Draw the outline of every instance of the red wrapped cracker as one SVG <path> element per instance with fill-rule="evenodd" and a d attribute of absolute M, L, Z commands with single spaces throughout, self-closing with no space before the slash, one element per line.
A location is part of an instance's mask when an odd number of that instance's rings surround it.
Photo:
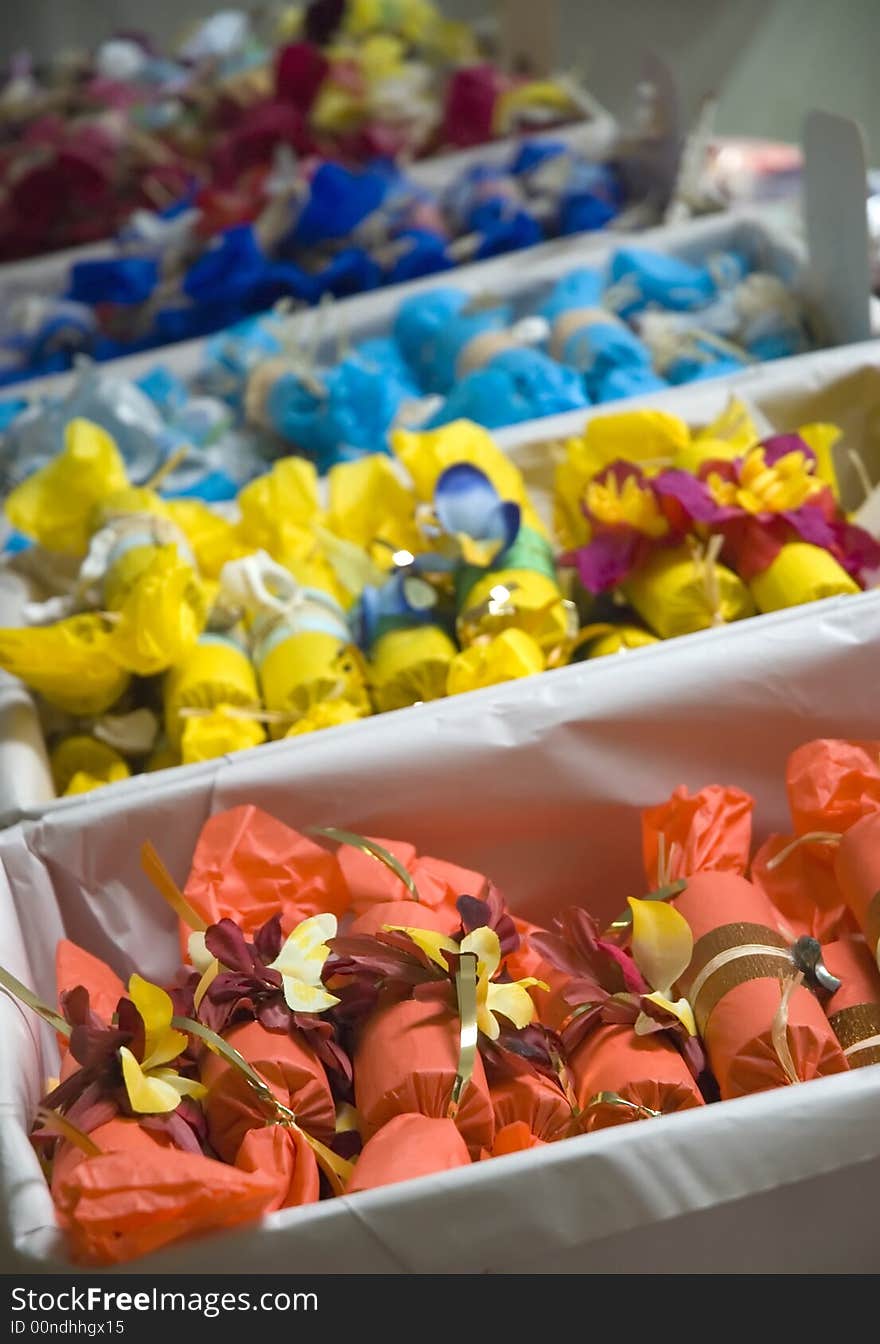
<path fill-rule="evenodd" d="M 692 929 L 694 945 L 690 966 L 678 982 L 678 992 L 688 997 L 723 1099 L 846 1070 L 847 1063 L 818 1001 L 806 987 L 792 982 L 795 971 L 788 938 L 779 931 L 776 912 L 759 890 L 745 879 L 729 872 L 707 872 L 689 876 L 685 890 L 676 898 L 677 907 Z"/>
<path fill-rule="evenodd" d="M 363 1027 L 354 1057 L 355 1103 L 368 1139 L 396 1115 L 417 1113 L 433 1118 L 447 1118 L 457 1074 L 460 1051 L 460 1021 L 457 1015 L 435 1002 L 414 999 L 390 1005 L 374 1013 Z M 455 1121 L 473 1157 L 478 1159 L 481 1148 L 491 1148 L 494 1135 L 493 1111 L 482 1061 L 477 1053 L 471 1078 L 463 1089 Z"/>
<path fill-rule="evenodd" d="M 316 1202 L 320 1196 L 320 1174 L 314 1152 L 305 1139 L 301 1131 L 280 1125 L 269 1125 L 263 1128 L 247 1130 L 234 1162 L 240 1170 L 265 1176 L 273 1181 L 275 1190 L 273 1198 L 265 1208 L 266 1212 Z"/>
<path fill-rule="evenodd" d="M 427 856 L 419 856 L 414 846 L 404 842 L 370 837 L 394 856 L 412 877 L 418 891 L 420 905 L 445 912 L 443 917 L 449 919 L 448 932 L 458 927 L 459 918 L 454 904 L 462 894 L 484 899 L 489 888 L 486 876 L 447 861 Z M 359 916 L 375 903 L 402 900 L 408 895 L 405 885 L 389 868 L 364 851 L 353 846 L 343 845 L 338 852 L 338 860 L 350 891 L 352 909 Z"/>
<path fill-rule="evenodd" d="M 471 1164 L 471 1158 L 464 1140 L 454 1121 L 446 1118 L 430 1117 L 420 1113 L 402 1113 L 396 1115 L 379 1129 L 367 1142 L 357 1160 L 353 1176 L 345 1193 L 351 1194 Z"/>
<path fill-rule="evenodd" d="M 215 815 L 206 822 L 200 834 L 185 891 L 186 902 L 210 925 L 228 916 L 249 936 L 275 915 L 279 913 L 285 935 L 304 919 L 323 912 L 341 916 L 349 905 L 348 889 L 337 856 L 255 806 L 241 806 Z"/>
<path fill-rule="evenodd" d="M 638 1036 L 631 1025 L 600 1025 L 574 1049 L 568 1061 L 581 1114 L 580 1124 L 588 1132 L 613 1125 L 704 1105 L 704 1100 L 684 1058 L 663 1031 Z"/>
<path fill-rule="evenodd" d="M 298 1031 L 271 1031 L 254 1021 L 232 1028 L 224 1037 L 262 1077 L 278 1100 L 292 1111 L 301 1127 L 321 1142 L 329 1142 L 335 1131 L 335 1107 L 324 1067 Z M 234 1162 L 247 1132 L 272 1122 L 244 1075 L 217 1055 L 206 1051 L 201 1063 L 201 1080 L 208 1089 L 204 1107 L 211 1145 L 225 1162 Z"/>
<path fill-rule="evenodd" d="M 858 936 L 851 936 L 823 946 L 822 953 L 826 968 L 841 981 L 840 987 L 826 1002 L 825 1009 L 832 1027 L 851 1068 L 857 1068 L 880 1062 L 880 973 L 863 939 Z"/>

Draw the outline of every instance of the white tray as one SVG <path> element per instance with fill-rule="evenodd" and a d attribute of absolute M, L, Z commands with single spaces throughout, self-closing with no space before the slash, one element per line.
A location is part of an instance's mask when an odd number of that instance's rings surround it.
<path fill-rule="evenodd" d="M 596 663 L 393 714 L 194 768 L 102 791 L 0 833 L 0 944 L 4 966 L 51 999 L 55 942 L 64 933 L 107 960 L 125 977 L 135 965 L 150 978 L 169 974 L 179 954 L 173 917 L 138 869 L 138 846 L 152 839 L 178 881 L 185 880 L 198 833 L 207 815 L 236 804 L 253 802 L 299 828 L 329 824 L 400 839 L 493 875 L 516 911 L 545 923 L 562 904 L 587 903 L 601 918 L 614 915 L 625 893 L 641 890 L 638 811 L 682 784 L 731 783 L 753 792 L 757 800 L 757 838 L 786 827 L 784 768 L 788 752 L 810 736 L 877 736 L 876 666 L 880 639 L 880 592 L 746 622 Z M 276 1214 L 238 1233 L 181 1244 L 128 1267 L 145 1272 L 368 1272 L 815 1271 L 876 1270 L 872 1212 L 880 1199 L 880 1069 L 868 1069 L 548 1146 L 533 1152 L 363 1195 Z M 56 1068 L 54 1041 L 27 1013 L 0 996 L 0 1265 L 7 1273 L 64 1269 L 50 1198 L 26 1136 L 45 1080 Z"/>

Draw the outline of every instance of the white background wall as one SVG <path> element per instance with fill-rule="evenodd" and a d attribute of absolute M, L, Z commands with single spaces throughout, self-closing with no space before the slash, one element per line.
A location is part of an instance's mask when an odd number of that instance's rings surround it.
<path fill-rule="evenodd" d="M 880 160 L 880 0 L 556 0 L 561 10 L 562 49 L 567 64 L 580 68 L 599 97 L 615 111 L 626 110 L 642 50 L 652 46 L 669 60 L 678 75 L 686 109 L 694 109 L 705 92 L 720 93 L 718 127 L 725 132 L 797 138 L 804 110 L 817 105 L 857 117 L 875 146 L 873 162 Z M 88 45 L 114 27 L 145 27 L 168 38 L 189 19 L 218 9 L 224 0 L 0 0 L 0 59 L 25 44 L 42 55 L 62 45 Z M 484 13 L 492 0 L 442 0 L 443 7 L 460 18 Z"/>

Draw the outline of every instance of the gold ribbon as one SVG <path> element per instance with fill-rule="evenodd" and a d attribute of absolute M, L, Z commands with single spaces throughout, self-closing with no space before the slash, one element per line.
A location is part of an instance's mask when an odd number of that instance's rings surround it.
<path fill-rule="evenodd" d="M 869 1053 L 871 1058 L 859 1060 L 857 1066 L 880 1062 L 880 1004 L 866 1003 L 852 1006 L 830 1015 L 829 1022 L 847 1058 L 857 1054 Z"/>
<path fill-rule="evenodd" d="M 458 1067 L 447 1114 L 449 1118 L 455 1119 L 463 1092 L 472 1077 L 475 1063 L 478 1037 L 477 1014 L 477 956 L 473 953 L 462 953 L 459 957 L 455 978 L 455 982 L 460 1021 L 460 1041 Z"/>
<path fill-rule="evenodd" d="M 298 1131 L 314 1153 L 319 1166 L 326 1176 L 335 1195 L 343 1195 L 354 1169 L 354 1164 L 340 1157 L 302 1128 L 292 1110 L 280 1102 L 264 1079 L 240 1053 L 219 1035 L 203 1024 L 190 1018 L 174 1016 L 171 1026 L 197 1037 L 244 1077 L 260 1102 L 268 1112 L 272 1122 Z"/>
<path fill-rule="evenodd" d="M 664 1113 L 638 1103 L 631 1101 L 612 1091 L 601 1091 L 594 1095 L 584 1108 L 582 1114 L 594 1108 L 606 1105 L 621 1107 L 629 1109 L 636 1113 L 637 1119 L 657 1118 Z"/>
<path fill-rule="evenodd" d="M 195 931 L 204 932 L 208 926 L 206 922 L 189 904 L 165 866 L 152 842 L 147 841 L 142 844 L 140 852 L 141 867 L 143 872 L 186 926 Z"/>
<path fill-rule="evenodd" d="M 878 967 L 880 967 L 880 890 L 874 894 L 868 907 L 866 919 L 865 934 L 869 948 L 878 960 Z"/>
<path fill-rule="evenodd" d="M 340 844 L 345 844 L 357 849 L 386 866 L 400 879 L 416 902 L 420 901 L 419 892 L 412 876 L 395 856 L 386 848 L 380 844 L 359 834 L 332 827 L 317 827 L 310 829 L 309 834 L 325 837 Z"/>
<path fill-rule="evenodd" d="M 0 966 L 0 988 L 12 998 L 22 1003 L 35 1013 L 53 1029 L 68 1037 L 71 1033 L 71 1027 L 63 1017 L 45 1004 L 26 986 L 4 968 Z"/>
<path fill-rule="evenodd" d="M 793 965 L 789 945 L 783 936 L 767 926 L 744 922 L 738 922 L 722 926 L 703 936 L 696 944 L 689 969 L 680 984 L 693 1009 L 699 1032 L 703 1035 L 712 1012 L 720 1000 L 736 986 L 758 978 L 778 978 L 784 966 L 790 969 Z"/>

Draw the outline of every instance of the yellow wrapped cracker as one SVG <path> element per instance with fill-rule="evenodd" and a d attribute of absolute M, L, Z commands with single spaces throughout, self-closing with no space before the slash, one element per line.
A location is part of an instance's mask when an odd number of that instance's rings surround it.
<path fill-rule="evenodd" d="M 450 664 L 447 683 L 447 694 L 454 695 L 533 675 L 545 669 L 545 656 L 535 640 L 522 629 L 510 628 L 493 637 L 483 637 L 458 654 Z"/>
<path fill-rule="evenodd" d="M 321 701 L 345 700 L 365 715 L 371 711 L 359 657 L 353 647 L 344 612 L 331 596 L 319 589 L 302 588 L 297 603 L 284 613 L 264 611 L 254 621 L 254 658 L 266 710 L 288 716 L 292 724 Z M 272 737 L 282 737 L 290 724 L 272 726 Z"/>
<path fill-rule="evenodd" d="M 631 624 L 620 624 L 605 623 L 596 625 L 583 632 L 587 637 L 585 642 L 582 638 L 579 643 L 585 643 L 587 659 L 616 655 L 660 642 L 657 637 L 641 627 Z"/>
<path fill-rule="evenodd" d="M 747 588 L 735 573 L 712 557 L 700 556 L 687 546 L 655 550 L 645 562 L 630 574 L 622 586 L 626 598 L 645 622 L 662 640 L 723 624 L 754 614 L 754 603 Z"/>
<path fill-rule="evenodd" d="M 393 629 L 381 634 L 374 644 L 370 656 L 370 668 L 373 698 L 377 710 L 383 712 L 441 698 L 445 695 L 449 668 L 456 655 L 455 645 L 442 629 L 434 625 L 419 625 L 409 628 Z"/>
<path fill-rule="evenodd" d="M 271 471 L 248 484 L 238 495 L 241 517 L 238 527 L 238 537 L 246 553 L 263 549 L 279 563 L 288 564 L 291 557 L 305 557 L 314 546 L 312 525 L 324 519 L 318 493 L 318 478 L 314 465 L 302 457 L 288 457 L 275 462 Z"/>
<path fill-rule="evenodd" d="M 298 719 L 291 725 L 283 735 L 288 738 L 355 721 L 363 716 L 363 710 L 347 700 L 316 702 Z"/>
<path fill-rule="evenodd" d="M 693 434 L 679 450 L 675 462 L 677 468 L 697 474 L 703 463 L 709 461 L 730 461 L 743 456 L 757 445 L 761 436 L 745 405 L 736 398 L 732 396 L 721 414 L 707 426 Z"/>
<path fill-rule="evenodd" d="M 89 421 L 78 418 L 70 421 L 65 430 L 63 451 L 15 488 L 7 498 L 5 510 L 11 525 L 49 550 L 77 555 L 85 555 L 93 528 L 93 512 L 102 501 L 128 485 L 124 462 L 113 440 L 106 431 Z"/>
<path fill-rule="evenodd" d="M 259 721 L 235 712 L 235 707 L 221 703 L 206 713 L 184 717 L 180 743 L 182 763 L 189 764 L 216 758 L 263 743 L 267 734 Z"/>
<path fill-rule="evenodd" d="M 458 622 L 457 631 L 461 645 L 467 646 L 483 635 L 494 635 L 511 628 L 523 630 L 536 641 L 546 655 L 559 648 L 570 636 L 571 616 L 557 579 L 550 546 L 544 537 L 527 527 L 521 527 L 516 540 L 486 572 L 469 567 L 461 571 L 457 579 Z"/>
<path fill-rule="evenodd" d="M 20 679 L 54 706 L 78 716 L 98 716 L 112 707 L 129 686 L 130 674 L 112 657 L 115 632 L 101 615 L 90 613 L 69 617 L 48 627 L 0 629 L 0 667 Z"/>
<path fill-rule="evenodd" d="M 163 688 L 166 733 L 173 749 L 179 748 L 185 724 L 181 711 L 187 708 L 213 710 L 223 706 L 259 711 L 261 706 L 256 674 L 249 656 L 233 637 L 206 632 L 184 659 L 166 673 Z M 209 729 L 190 735 L 191 739 L 205 737 Z M 261 727 L 259 741 L 265 737 Z"/>
<path fill-rule="evenodd" d="M 195 645 L 207 619 L 208 595 L 189 563 L 181 557 L 174 544 L 166 546 L 133 546 L 110 563 L 105 580 L 105 598 L 108 610 L 116 614 L 110 654 L 121 667 L 142 676 L 154 675 L 179 662 Z"/>
<path fill-rule="evenodd" d="M 812 544 L 798 541 L 785 543 L 772 563 L 764 570 L 750 579 L 749 588 L 759 611 L 768 612 L 840 595 L 854 594 L 860 591 L 858 584 L 852 579 L 829 552 Z"/>
<path fill-rule="evenodd" d="M 56 791 L 60 797 L 85 793 L 109 783 L 117 782 L 129 777 L 131 772 L 129 766 L 120 754 L 108 745 L 88 735 L 73 735 L 62 740 L 51 753 L 50 764 Z"/>

